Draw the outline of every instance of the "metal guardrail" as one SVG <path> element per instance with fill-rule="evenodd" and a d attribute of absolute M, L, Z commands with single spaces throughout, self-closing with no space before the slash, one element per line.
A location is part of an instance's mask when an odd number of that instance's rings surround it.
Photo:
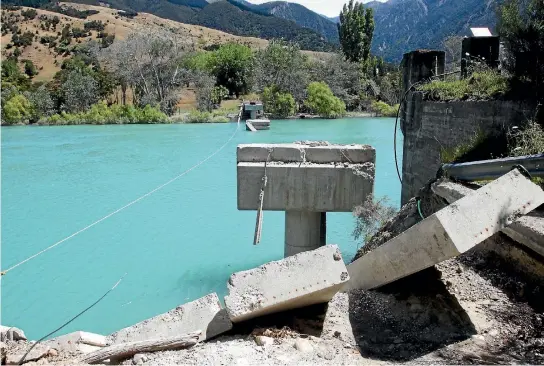
<path fill-rule="evenodd" d="M 507 173 L 515 167 L 520 165 L 533 177 L 544 177 L 544 153 L 533 155 L 498 159 L 478 161 L 464 163 L 450 164 L 446 164 L 442 165 L 442 171 L 444 175 L 458 180 L 465 181 L 493 180 Z"/>

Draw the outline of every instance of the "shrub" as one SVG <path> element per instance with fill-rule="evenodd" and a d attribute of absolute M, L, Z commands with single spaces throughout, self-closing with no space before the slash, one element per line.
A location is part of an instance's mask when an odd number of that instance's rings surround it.
<path fill-rule="evenodd" d="M 369 197 L 363 204 L 354 208 L 353 214 L 356 218 L 355 228 L 353 232 L 353 236 L 355 240 L 362 239 L 363 242 L 367 242 L 371 237 L 375 235 L 384 224 L 395 215 L 397 210 L 391 205 L 390 205 L 387 197 L 383 197 L 378 200 L 374 200 L 373 197 Z"/>
<path fill-rule="evenodd" d="M 313 82 L 308 87 L 308 97 L 305 102 L 305 105 L 309 107 L 313 111 L 323 117 L 328 118 L 336 118 L 345 114 L 346 110 L 345 104 L 338 98 L 334 96 L 334 95 L 327 84 L 323 82 Z"/>
<path fill-rule="evenodd" d="M 93 21 L 85 22 L 84 25 L 84 30 L 87 31 L 91 30 L 102 31 L 105 29 L 105 25 L 102 21 L 98 20 L 91 20 Z"/>
<path fill-rule="evenodd" d="M 37 11 L 34 9 L 29 9 L 27 10 L 23 10 L 22 9 L 21 14 L 24 18 L 24 20 L 30 20 L 34 19 L 37 15 Z"/>
<path fill-rule="evenodd" d="M 544 152 L 544 130 L 541 125 L 534 121 L 529 121 L 522 129 L 514 129 L 514 131 L 509 133 L 508 139 L 509 141 L 509 156 L 521 156 L 537 154 Z"/>
<path fill-rule="evenodd" d="M 205 112 L 207 111 L 202 112 L 197 110 L 192 110 L 189 114 L 184 120 L 183 122 L 188 123 L 222 123 L 229 122 L 229 120 L 221 111 L 209 112 Z"/>
<path fill-rule="evenodd" d="M 443 101 L 472 99 L 473 100 L 485 100 L 499 97 L 505 94 L 508 90 L 508 79 L 495 70 L 489 70 L 474 72 L 471 77 L 464 79 L 457 80 L 452 78 L 444 80 L 436 80 L 429 83 L 417 87 L 418 90 L 425 92 L 426 98 L 433 100 L 439 100 Z"/>
<path fill-rule="evenodd" d="M 32 107 L 29 101 L 24 95 L 20 94 L 16 94 L 8 100 L 2 107 L 2 122 L 6 124 L 13 124 L 17 123 L 26 122 L 31 116 Z"/>
<path fill-rule="evenodd" d="M 65 125 L 82 124 L 86 123 L 95 124 L 111 124 L 134 123 L 148 124 L 155 123 L 168 123 L 170 119 L 158 108 L 147 105 L 143 108 L 139 108 L 132 106 L 127 106 L 115 105 L 109 106 L 104 102 L 99 102 L 91 106 L 88 111 L 77 113 L 69 113 L 63 112 L 42 120 L 42 122 L 49 124 Z"/>
<path fill-rule="evenodd" d="M 282 93 L 277 86 L 273 85 L 273 86 L 264 88 L 262 97 L 264 106 L 266 112 L 271 114 L 275 118 L 285 118 L 294 114 L 295 112 L 295 101 L 292 95 L 288 93 Z"/>
<path fill-rule="evenodd" d="M 382 101 L 373 101 L 370 107 L 370 110 L 378 115 L 378 116 L 395 117 L 397 113 L 399 106 L 398 104 L 391 106 L 386 103 Z"/>

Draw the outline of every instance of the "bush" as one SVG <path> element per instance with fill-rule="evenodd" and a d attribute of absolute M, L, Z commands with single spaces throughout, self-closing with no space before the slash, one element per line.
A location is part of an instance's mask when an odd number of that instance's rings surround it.
<path fill-rule="evenodd" d="M 24 18 L 24 20 L 30 20 L 34 19 L 37 15 L 37 11 L 34 9 L 29 9 L 27 10 L 23 10 L 22 9 L 21 14 Z"/>
<path fill-rule="evenodd" d="M 529 121 L 526 126 L 520 129 L 516 129 L 508 135 L 509 156 L 521 156 L 537 154 L 544 152 L 544 130 L 541 125 L 534 121 Z"/>
<path fill-rule="evenodd" d="M 88 111 L 79 113 L 68 113 L 64 112 L 42 119 L 41 123 L 60 125 L 89 124 L 141 124 L 164 123 L 168 123 L 170 119 L 158 108 L 147 105 L 143 108 L 138 108 L 131 105 L 122 106 L 118 105 L 107 106 L 105 102 L 100 102 L 91 106 Z"/>
<path fill-rule="evenodd" d="M 306 106 L 319 115 L 326 118 L 336 118 L 346 114 L 346 108 L 344 103 L 339 98 L 335 97 L 327 84 L 323 82 L 313 82 L 308 87 L 308 97 L 305 102 Z"/>
<path fill-rule="evenodd" d="M 360 206 L 356 206 L 354 209 L 353 214 L 356 218 L 355 228 L 353 232 L 353 236 L 355 240 L 362 239 L 363 243 L 369 241 L 387 221 L 395 215 L 397 210 L 392 206 L 390 205 L 387 197 L 383 197 L 376 201 L 371 196 Z"/>
<path fill-rule="evenodd" d="M 209 112 L 203 112 L 196 110 L 192 110 L 189 114 L 182 122 L 189 123 L 225 123 L 230 121 L 221 111 Z"/>
<path fill-rule="evenodd" d="M 91 30 L 102 31 L 105 29 L 105 25 L 102 21 L 98 20 L 92 20 L 94 21 L 85 22 L 84 25 L 84 30 L 87 31 Z"/>
<path fill-rule="evenodd" d="M 24 95 L 20 94 L 16 94 L 8 100 L 2 107 L 2 123 L 5 124 L 26 123 L 29 118 L 31 117 L 32 107 L 30 103 Z"/>
<path fill-rule="evenodd" d="M 285 118 L 290 116 L 295 113 L 295 101 L 292 95 L 288 93 L 282 93 L 277 86 L 273 86 L 264 88 L 262 97 L 264 106 L 266 112 L 271 114 L 273 118 Z"/>
<path fill-rule="evenodd" d="M 417 89 L 424 92 L 427 99 L 444 101 L 455 100 L 464 100 L 468 99 L 475 100 L 484 100 L 497 98 L 505 94 L 508 90 L 508 79 L 495 70 L 486 70 L 485 71 L 475 72 L 469 78 L 457 80 L 453 79 L 442 80 L 435 80 L 430 83 L 418 86 Z"/>
<path fill-rule="evenodd" d="M 392 117 L 396 117 L 399 106 L 398 104 L 391 106 L 386 103 L 382 101 L 373 101 L 370 107 L 370 110 L 379 116 Z"/>

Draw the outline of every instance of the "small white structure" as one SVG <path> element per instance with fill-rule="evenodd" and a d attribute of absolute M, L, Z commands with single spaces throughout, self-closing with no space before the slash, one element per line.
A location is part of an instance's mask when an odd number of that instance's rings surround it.
<path fill-rule="evenodd" d="M 476 27 L 474 28 L 470 28 L 473 37 L 491 37 L 493 36 L 489 28 L 480 27 Z"/>

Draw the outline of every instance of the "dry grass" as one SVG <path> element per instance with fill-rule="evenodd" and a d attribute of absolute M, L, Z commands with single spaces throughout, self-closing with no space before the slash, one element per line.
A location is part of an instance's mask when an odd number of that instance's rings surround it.
<path fill-rule="evenodd" d="M 231 42 L 244 43 L 255 49 L 264 48 L 269 44 L 267 40 L 251 37 L 240 37 L 216 30 L 199 26 L 185 24 L 165 19 L 146 13 L 140 13 L 132 19 L 117 16 L 118 9 L 71 3 L 61 3 L 81 10 L 96 10 L 100 12 L 84 19 L 80 19 L 41 9 L 36 9 L 38 15 L 32 20 L 21 21 L 19 25 L 22 32 L 29 31 L 35 34 L 38 30 L 38 37 L 50 35 L 56 37 L 56 32 L 61 30 L 67 23 L 74 27 L 83 28 L 83 23 L 94 20 L 100 20 L 106 25 L 105 32 L 115 35 L 116 39 L 124 39 L 131 33 L 141 31 L 148 31 L 152 29 L 166 29 L 175 33 L 181 40 L 198 48 L 202 48 L 214 44 L 222 44 Z M 29 59 L 36 65 L 40 72 L 33 80 L 37 81 L 46 81 L 51 80 L 54 74 L 59 70 L 65 57 L 59 56 L 53 50 L 35 40 L 31 46 L 25 47 L 19 59 Z M 56 31 L 45 31 L 40 28 L 40 15 L 58 16 L 60 20 Z M 5 47 L 11 40 L 11 33 L 1 38 L 2 59 L 5 57 Z M 84 38 L 82 42 L 97 38 L 97 32 L 92 30 L 92 36 Z M 77 44 L 77 40 L 73 39 L 71 45 Z M 2 9 L 2 14 L 7 11 Z M 24 7 L 20 9 L 28 9 Z"/>

